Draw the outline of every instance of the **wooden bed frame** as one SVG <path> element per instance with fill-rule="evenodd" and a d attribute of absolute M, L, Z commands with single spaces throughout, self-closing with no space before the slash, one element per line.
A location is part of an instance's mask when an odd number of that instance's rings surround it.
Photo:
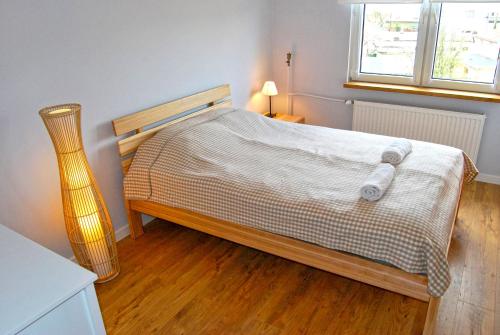
<path fill-rule="evenodd" d="M 141 213 L 159 218 L 224 239 L 339 275 L 429 303 L 423 335 L 433 334 L 440 300 L 427 294 L 427 276 L 412 274 L 393 267 L 352 255 L 321 247 L 313 244 L 229 222 L 223 221 L 183 209 L 175 208 L 147 201 L 125 200 L 131 236 L 134 240 L 144 234 Z M 229 85 L 224 85 L 206 91 L 132 114 L 112 121 L 116 136 L 128 135 L 117 142 L 122 162 L 123 173 L 128 171 L 134 154 L 139 146 L 167 126 L 215 109 L 231 106 L 231 93 Z M 461 194 L 457 200 L 455 216 L 456 221 Z"/>

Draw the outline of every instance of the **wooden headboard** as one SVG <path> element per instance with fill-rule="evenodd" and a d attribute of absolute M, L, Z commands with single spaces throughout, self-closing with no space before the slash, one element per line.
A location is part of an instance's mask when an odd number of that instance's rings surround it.
<path fill-rule="evenodd" d="M 128 171 L 134 155 L 138 147 L 147 140 L 154 136 L 156 133 L 167 126 L 216 109 L 231 107 L 232 103 L 230 86 L 227 84 L 215 88 L 182 98 L 151 108 L 144 110 L 116 119 L 112 121 L 114 130 L 116 136 L 128 135 L 128 137 L 123 138 L 118 141 L 119 155 L 120 153 L 122 167 L 124 174 Z M 162 122 L 177 115 L 184 114 L 189 111 L 193 112 L 167 122 Z"/>

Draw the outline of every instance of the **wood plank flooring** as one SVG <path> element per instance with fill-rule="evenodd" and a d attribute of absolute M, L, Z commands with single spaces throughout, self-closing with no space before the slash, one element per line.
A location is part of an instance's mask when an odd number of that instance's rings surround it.
<path fill-rule="evenodd" d="M 289 261 L 169 223 L 156 221 L 147 226 L 145 235 L 135 242 L 128 238 L 118 243 L 121 271 L 120 277 L 109 283 L 97 285 L 97 291 L 108 334 L 362 334 L 422 334 L 427 304 L 421 302 Z M 466 186 L 450 252 L 450 260 L 453 282 L 441 303 L 436 334 L 500 334 L 500 186 L 476 183 Z"/>

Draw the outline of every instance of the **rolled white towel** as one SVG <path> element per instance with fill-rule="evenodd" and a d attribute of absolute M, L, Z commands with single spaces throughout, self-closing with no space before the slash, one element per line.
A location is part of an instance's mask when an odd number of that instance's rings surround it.
<path fill-rule="evenodd" d="M 382 162 L 391 164 L 396 165 L 400 164 L 405 158 L 408 155 L 412 152 L 412 145 L 410 141 L 406 139 L 401 138 L 396 140 L 392 143 L 383 151 L 382 156 Z"/>
<path fill-rule="evenodd" d="M 361 190 L 361 195 L 364 199 L 372 202 L 381 199 L 389 187 L 394 177 L 395 173 L 395 169 L 393 165 L 385 163 L 381 163 L 383 164 L 378 165 L 374 172 L 371 174 L 369 176 L 363 184 Z"/>

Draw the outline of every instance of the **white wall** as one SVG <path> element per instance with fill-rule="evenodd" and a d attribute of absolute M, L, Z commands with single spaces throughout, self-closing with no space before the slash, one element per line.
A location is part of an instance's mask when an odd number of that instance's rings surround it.
<path fill-rule="evenodd" d="M 286 53 L 291 49 L 295 54 L 295 65 L 293 74 L 295 91 L 312 93 L 343 98 L 365 99 L 371 101 L 435 108 L 464 112 L 485 113 L 488 117 L 486 124 L 478 165 L 482 173 L 500 177 L 500 104 L 470 102 L 459 100 L 389 93 L 354 90 L 341 88 L 347 76 L 349 36 L 350 6 L 337 4 L 337 0 L 273 0 L 273 72 L 279 88 L 282 92 L 286 92 Z M 349 129 L 352 125 L 352 108 L 341 104 L 296 97 L 294 101 L 294 110 L 296 114 L 305 115 L 307 123 Z M 286 98 L 282 94 L 276 101 L 275 106 L 282 111 L 286 110 Z"/>
<path fill-rule="evenodd" d="M 38 110 L 47 105 L 79 101 L 83 106 L 83 136 L 89 160 L 106 199 L 116 229 L 126 224 L 122 201 L 122 190 L 120 166 L 111 124 L 111 119 L 224 83 L 232 84 L 235 105 L 258 110 L 267 107 L 266 100 L 255 94 L 270 73 L 270 0 L 144 0 L 140 1 L 108 0 L 18 0 L 14 1 L 0 0 L 0 172 L 0 222 L 65 256 L 72 255 L 65 235 L 56 158 L 47 133 L 38 115 Z"/>

